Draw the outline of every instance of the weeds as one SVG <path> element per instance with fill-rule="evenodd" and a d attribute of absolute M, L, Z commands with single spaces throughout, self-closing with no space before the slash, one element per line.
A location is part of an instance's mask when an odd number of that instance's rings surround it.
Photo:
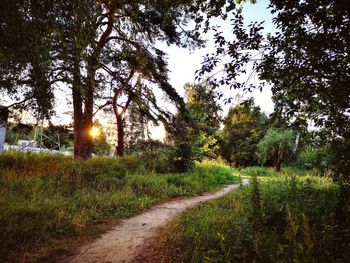
<path fill-rule="evenodd" d="M 242 176 L 247 177 L 255 176 L 260 177 L 271 177 L 275 175 L 275 172 L 273 168 L 257 167 L 247 167 L 243 169 L 240 172 Z"/>
<path fill-rule="evenodd" d="M 308 176 L 306 172 L 301 175 L 288 173 L 277 176 L 273 176 L 267 181 L 258 181 L 256 174 L 252 177 L 249 185 L 215 201 L 209 202 L 198 207 L 188 210 L 182 217 L 163 232 L 164 248 L 173 262 L 347 262 L 349 256 L 348 245 L 348 239 L 350 215 L 348 211 L 341 224 L 336 221 L 335 213 L 339 197 L 339 186 L 327 178 Z"/>
<path fill-rule="evenodd" d="M 238 182 L 238 178 L 233 177 L 231 169 L 215 162 L 206 162 L 198 164 L 192 171 L 182 174 L 157 174 L 150 172 L 154 169 L 135 156 L 129 156 L 117 159 L 105 158 L 95 158 L 85 161 L 75 161 L 69 157 L 40 154 L 24 154 L 8 153 L 0 155 L 0 259 L 7 262 L 22 260 L 27 262 L 52 253 L 56 250 L 61 250 L 60 240 L 64 240 L 92 234 L 96 231 L 95 225 L 113 218 L 123 218 L 139 213 L 154 204 L 175 196 L 189 196 L 212 190 L 221 185 Z"/>

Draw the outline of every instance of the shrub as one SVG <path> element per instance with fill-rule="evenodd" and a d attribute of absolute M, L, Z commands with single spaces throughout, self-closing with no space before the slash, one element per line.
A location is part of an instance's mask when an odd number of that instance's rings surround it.
<path fill-rule="evenodd" d="M 138 153 L 137 155 L 142 161 L 145 165 L 145 169 L 152 172 L 159 173 L 168 173 L 172 171 L 172 161 L 171 156 L 172 150 L 168 148 L 166 148 L 156 151 L 146 151 Z"/>
<path fill-rule="evenodd" d="M 302 167 L 308 169 L 314 169 L 318 171 L 322 174 L 323 174 L 329 169 L 330 169 L 333 158 L 330 145 L 327 145 L 323 147 L 317 147 L 309 146 L 304 149 L 299 155 L 299 163 L 300 161 Z"/>

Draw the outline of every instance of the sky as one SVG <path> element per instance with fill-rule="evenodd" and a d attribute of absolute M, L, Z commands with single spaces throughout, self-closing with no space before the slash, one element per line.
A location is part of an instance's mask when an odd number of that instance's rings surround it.
<path fill-rule="evenodd" d="M 195 78 L 195 71 L 200 69 L 203 56 L 213 51 L 214 47 L 213 41 L 209 40 L 212 38 L 210 34 L 207 37 L 208 41 L 206 47 L 198 50 L 192 51 L 174 46 L 170 47 L 164 49 L 168 55 L 168 60 L 170 72 L 169 76 L 170 78 L 170 83 L 178 90 L 181 95 L 183 95 L 183 87 L 186 82 L 194 82 Z M 243 6 L 243 15 L 246 25 L 253 21 L 266 21 L 264 24 L 264 33 L 272 33 L 276 31 L 272 23 L 272 15 L 268 9 L 267 9 L 269 1 L 267 0 L 260 0 L 255 4 L 245 3 Z M 261 107 L 262 111 L 268 114 L 273 111 L 273 103 L 271 99 L 271 92 L 270 87 L 267 86 L 262 92 L 256 90 L 255 92 L 242 94 L 242 91 L 231 91 L 227 87 L 224 93 L 228 96 L 234 97 L 237 92 L 245 98 L 253 96 L 257 105 Z M 225 36 L 226 37 L 230 37 L 231 27 L 229 20 L 224 22 L 219 23 Z M 231 105 L 224 105 L 224 113 L 226 112 Z"/>

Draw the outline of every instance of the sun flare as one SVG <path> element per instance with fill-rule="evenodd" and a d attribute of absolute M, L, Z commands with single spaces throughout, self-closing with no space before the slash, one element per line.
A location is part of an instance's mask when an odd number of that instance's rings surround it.
<path fill-rule="evenodd" d="M 100 129 L 97 127 L 93 126 L 90 131 L 90 136 L 93 138 L 95 138 L 99 136 L 100 134 Z"/>

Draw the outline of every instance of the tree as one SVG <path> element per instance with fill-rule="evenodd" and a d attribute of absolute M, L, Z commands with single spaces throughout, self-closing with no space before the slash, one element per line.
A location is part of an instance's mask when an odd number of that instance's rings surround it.
<path fill-rule="evenodd" d="M 273 22 L 278 30 L 275 34 L 264 37 L 262 33 L 263 24 L 253 23 L 245 29 L 241 13 L 237 12 L 233 20 L 233 33 L 234 37 L 231 41 L 224 38 L 222 32 L 215 33 L 216 51 L 212 54 L 207 56 L 199 73 L 202 78 L 215 70 L 224 56 L 226 60 L 223 67 L 224 73 L 222 78 L 216 80 L 214 76 L 209 76 L 213 85 L 226 84 L 233 88 L 240 88 L 251 89 L 257 86 L 248 82 L 240 82 L 236 81 L 239 75 L 247 73 L 247 69 L 251 69 L 250 77 L 257 73 L 262 81 L 258 87 L 263 89 L 264 81 L 272 84 L 272 92 L 286 118 L 290 120 L 298 120 L 300 114 L 314 122 L 316 126 L 329 130 L 328 142 L 332 145 L 333 154 L 337 156 L 337 162 L 332 165 L 336 178 L 342 181 L 349 181 L 350 176 L 350 117 L 349 113 L 350 103 L 349 99 L 350 91 L 347 87 L 350 83 L 349 69 L 350 65 L 349 52 L 350 38 L 348 33 L 350 29 L 350 8 L 347 0 L 314 0 L 306 1 L 270 0 L 270 7 L 275 15 Z"/>
<path fill-rule="evenodd" d="M 317 126 L 327 128 L 330 132 L 328 137 L 339 164 L 334 167 L 338 170 L 338 178 L 349 180 L 350 164 L 349 152 L 350 148 L 350 118 L 349 114 L 350 104 L 350 92 L 348 88 L 350 84 L 350 55 L 349 51 L 350 37 L 348 33 L 350 29 L 350 9 L 347 1 L 322 1 L 271 1 L 272 10 L 276 15 L 275 23 L 280 30 L 277 36 L 269 36 L 269 51 L 263 58 L 261 66 L 261 76 L 273 84 L 273 92 L 277 99 L 282 101 L 287 115 L 296 117 L 301 113 L 306 113 L 308 118 L 313 120 Z"/>
<path fill-rule="evenodd" d="M 124 150 L 125 128 L 125 119 L 124 117 L 130 107 L 134 112 L 129 111 L 129 117 L 136 117 L 135 114 L 138 114 L 138 121 L 142 120 L 141 125 L 144 129 L 147 125 L 142 121 L 146 120 L 150 120 L 157 125 L 159 121 L 166 122 L 171 113 L 162 109 L 162 108 L 158 106 L 156 98 L 151 87 L 142 83 L 141 76 L 139 73 L 134 85 L 132 82 L 135 71 L 131 69 L 129 76 L 124 80 L 122 85 L 115 88 L 113 88 L 113 97 L 106 96 L 107 101 L 98 108 L 100 109 L 111 104 L 116 120 L 117 132 L 117 144 L 115 154 L 122 157 Z M 144 72 L 148 72 L 150 74 L 159 74 L 155 71 L 162 69 L 154 69 L 156 68 L 150 58 L 147 68 Z M 175 101 L 181 102 L 182 100 L 176 93 L 171 98 Z M 165 83 L 161 84 L 163 80 L 159 79 L 159 85 L 170 85 Z M 129 131 L 129 138 L 134 136 L 132 136 Z M 117 76 L 115 72 L 113 76 Z M 113 78 L 111 82 L 113 84 Z M 111 87 L 115 87 L 112 84 Z M 143 134 L 144 131 L 140 132 Z M 134 116 L 131 115 L 132 112 Z"/>
<path fill-rule="evenodd" d="M 244 30 L 241 15 L 237 15 L 237 20 L 234 24 L 234 33 L 237 38 L 231 42 L 225 40 L 219 32 L 215 37 L 218 47 L 216 52 L 212 56 L 208 56 L 200 74 L 212 72 L 220 60 L 221 54 L 226 54 L 233 59 L 223 66 L 226 73 L 224 77 L 218 81 L 212 78 L 213 83 L 225 83 L 238 88 L 242 87 L 250 89 L 255 85 L 247 86 L 247 82 L 237 84 L 234 80 L 250 61 L 253 71 L 259 72 L 261 78 L 266 80 L 273 84 L 272 90 L 276 101 L 280 107 L 280 111 L 284 118 L 295 123 L 300 121 L 305 124 L 307 119 L 311 119 L 318 127 L 325 127 L 329 134 L 325 144 L 330 143 L 334 157 L 333 169 L 335 178 L 341 181 L 348 182 L 350 173 L 349 154 L 350 144 L 349 139 L 349 89 L 343 88 L 349 86 L 349 53 L 347 48 L 349 44 L 349 8 L 346 1 L 271 1 L 271 6 L 276 14 L 275 23 L 280 30 L 276 36 L 269 36 L 265 42 L 260 31 L 262 27 L 256 24 L 251 25 L 248 32 Z M 262 52 L 261 58 L 253 58 L 253 54 L 258 50 Z M 254 52 L 239 54 L 243 49 L 253 50 Z"/>
<path fill-rule="evenodd" d="M 5 141 L 10 144 L 16 144 L 18 140 L 23 140 L 34 139 L 34 133 L 35 128 L 34 125 L 19 123 L 8 123 L 7 126 L 6 136 Z"/>
<path fill-rule="evenodd" d="M 315 145 L 311 145 L 307 146 L 300 152 L 299 156 L 300 162 L 303 168 L 312 169 L 319 171 L 321 175 L 323 175 L 328 171 L 333 160 L 332 159 L 333 157 L 330 150 L 331 149 L 329 144 L 321 147 L 315 147 Z"/>
<path fill-rule="evenodd" d="M 49 149 L 54 149 L 56 150 L 64 148 L 72 147 L 73 145 L 73 138 L 72 127 L 69 127 L 61 125 L 54 125 L 50 122 L 48 126 L 47 127 L 43 127 L 42 132 L 45 137 L 43 141 L 43 146 Z"/>
<path fill-rule="evenodd" d="M 53 17 L 52 9 L 40 1 L 16 0 L 18 1 L 3 0 L 0 4 L 0 90 L 3 96 L 7 96 L 14 101 L 8 108 L 17 108 L 31 110 L 38 119 L 51 116 L 53 103 L 53 90 L 52 86 L 57 80 L 52 76 L 50 54 L 51 47 L 52 47 L 50 39 L 45 36 L 41 35 L 41 32 L 47 32 L 51 26 L 52 17 Z"/>
<path fill-rule="evenodd" d="M 256 165 L 258 162 L 255 153 L 257 149 L 257 145 L 264 135 L 268 126 L 268 120 L 266 115 L 260 111 L 260 108 L 254 105 L 253 98 L 243 103 L 241 103 L 230 109 L 227 116 L 224 121 L 224 128 L 221 134 L 221 149 L 222 155 L 226 161 L 235 166 L 243 166 Z"/>
<path fill-rule="evenodd" d="M 207 83 L 193 84 L 188 83 L 184 85 L 185 92 L 186 106 L 194 118 L 197 120 L 200 130 L 204 131 L 207 135 L 211 135 L 215 134 L 220 127 L 221 119 L 220 114 L 222 109 L 218 101 L 219 99 L 219 94 L 211 87 Z"/>
<path fill-rule="evenodd" d="M 194 163 L 199 157 L 199 150 L 197 142 L 199 131 L 197 123 L 195 119 L 189 118 L 183 114 L 183 112 L 179 111 L 172 118 L 171 122 L 165 127 L 168 135 L 166 139 L 171 144 L 173 148 L 173 152 L 170 158 L 172 161 L 172 170 L 176 172 L 185 172 L 189 170 L 194 167 Z"/>
<path fill-rule="evenodd" d="M 72 89 L 74 113 L 74 152 L 76 157 L 84 157 L 83 150 L 83 131 L 84 125 L 83 102 L 88 101 L 87 93 L 82 90 L 87 78 L 83 74 L 86 63 L 87 54 L 83 52 L 86 48 L 94 46 L 96 37 L 94 24 L 101 12 L 101 4 L 91 0 L 64 1 L 30 0 L 24 0 L 8 1 L 1 1 L 1 52 L 1 60 L 0 89 L 6 92 L 12 99 L 16 100 L 15 105 L 24 105 L 27 110 L 34 109 L 40 109 L 40 120 L 43 116 L 49 119 L 54 97 L 54 89 L 58 82 L 62 82 Z M 89 107 L 84 107 L 88 111 Z"/>
<path fill-rule="evenodd" d="M 222 110 L 218 100 L 219 100 L 219 94 L 206 83 L 192 84 L 187 83 L 184 88 L 185 90 L 185 94 L 186 106 L 193 119 L 197 123 L 198 133 L 195 139 L 196 146 L 202 157 L 213 158 L 218 157 L 219 148 L 217 134 L 220 127 L 221 121 L 220 113 Z"/>
<path fill-rule="evenodd" d="M 74 129 L 74 153 L 76 158 L 83 159 L 90 158 L 92 151 L 92 139 L 89 133 L 92 127 L 95 100 L 108 81 L 109 74 L 119 86 L 125 86 L 125 79 L 131 70 L 140 71 L 152 62 L 153 70 L 146 72 L 147 79 L 160 87 L 179 108 L 185 108 L 183 101 L 176 91 L 168 82 L 165 58 L 165 54 L 155 46 L 156 41 L 160 41 L 185 47 L 195 47 L 204 43 L 199 39 L 201 25 L 204 24 L 204 31 L 208 30 L 210 18 L 218 16 L 227 17 L 221 12 L 227 13 L 235 7 L 234 1 L 208 1 L 203 0 L 191 1 L 187 0 L 177 1 L 109 1 L 79 0 L 75 1 L 65 0 L 20 0 L 12 1 L 6 0 L 1 2 L 1 33 L 6 32 L 1 37 L 1 74 L 1 87 L 14 96 L 26 94 L 20 101 L 26 101 L 35 98 L 35 106 L 45 102 L 45 107 L 36 107 L 46 113 L 52 105 L 54 84 L 61 81 L 72 89 Z M 191 20 L 196 22 L 193 30 L 188 26 Z M 24 93 L 18 88 L 11 88 L 13 82 L 25 92 Z M 205 17 L 203 11 L 208 10 Z M 45 98 L 42 102 L 39 98 Z"/>
<path fill-rule="evenodd" d="M 263 164 L 271 158 L 273 160 L 276 172 L 280 172 L 281 168 L 281 164 L 286 161 L 291 157 L 294 148 L 295 136 L 292 130 L 286 129 L 282 129 L 270 128 L 266 133 L 262 140 L 258 143 L 257 148 L 257 155 L 261 163 Z"/>
<path fill-rule="evenodd" d="M 157 142 L 152 140 L 150 136 L 149 126 L 149 119 L 142 112 L 140 106 L 135 103 L 131 103 L 128 113 L 125 119 L 126 125 L 126 144 L 129 151 L 146 150 L 148 143 L 151 148 L 153 143 L 156 147 Z"/>

